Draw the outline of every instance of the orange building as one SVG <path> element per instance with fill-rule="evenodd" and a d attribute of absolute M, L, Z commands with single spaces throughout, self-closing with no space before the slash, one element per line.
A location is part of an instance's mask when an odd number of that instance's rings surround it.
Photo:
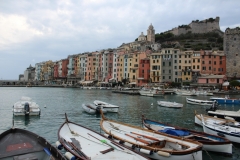
<path fill-rule="evenodd" d="M 225 75 L 226 73 L 226 57 L 223 51 L 206 51 L 202 50 L 200 51 L 201 57 L 201 74 L 210 74 L 221 75 Z"/>
<path fill-rule="evenodd" d="M 138 86 L 142 86 L 148 83 L 149 83 L 150 75 L 150 59 L 148 58 L 143 58 L 145 59 L 141 59 L 139 65 L 139 70 L 137 71 L 139 71 L 138 84 L 137 82 Z"/>

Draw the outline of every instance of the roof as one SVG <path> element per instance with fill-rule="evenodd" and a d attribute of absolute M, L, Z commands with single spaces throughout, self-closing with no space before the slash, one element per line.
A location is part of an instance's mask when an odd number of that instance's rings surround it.
<path fill-rule="evenodd" d="M 207 79 L 216 78 L 221 79 L 225 77 L 225 75 L 203 75 L 197 78 L 202 78 Z"/>

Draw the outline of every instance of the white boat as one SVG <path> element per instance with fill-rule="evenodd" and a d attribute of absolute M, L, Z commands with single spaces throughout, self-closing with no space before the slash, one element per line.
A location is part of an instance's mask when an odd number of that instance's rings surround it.
<path fill-rule="evenodd" d="M 217 124 L 231 125 L 235 127 L 240 127 L 240 123 L 234 120 L 229 117 L 225 117 L 226 119 L 219 118 L 206 115 L 202 115 L 202 116 L 199 114 L 195 113 L 195 124 L 202 126 L 202 117 L 203 117 L 205 121 L 212 121 Z"/>
<path fill-rule="evenodd" d="M 207 133 L 217 135 L 224 137 L 233 142 L 240 143 L 240 128 L 236 127 L 233 127 L 229 125 L 225 125 L 220 123 L 215 123 L 214 121 L 210 120 L 204 120 L 203 116 L 202 119 L 202 123 L 204 132 Z"/>
<path fill-rule="evenodd" d="M 186 97 L 186 102 L 190 104 L 202 105 L 207 106 L 205 105 L 209 106 L 212 106 L 213 104 L 214 102 L 215 104 L 215 101 L 211 101 L 205 100 L 194 99 Z"/>
<path fill-rule="evenodd" d="M 39 116 L 41 112 L 41 111 L 38 104 L 35 101 L 34 103 L 30 97 L 22 97 L 20 100 L 13 105 L 13 115 L 18 116 Z"/>
<path fill-rule="evenodd" d="M 142 153 L 152 159 L 171 160 L 202 160 L 202 144 L 196 141 L 185 139 L 179 138 L 181 137 L 172 136 L 162 133 L 153 131 L 128 124 L 106 119 L 102 113 L 102 118 L 100 124 L 102 130 L 112 138 L 116 141 L 126 146 L 131 146 L 134 151 Z"/>
<path fill-rule="evenodd" d="M 165 107 L 172 108 L 182 108 L 183 106 L 183 104 L 174 102 L 164 101 L 157 101 L 158 105 Z"/>
<path fill-rule="evenodd" d="M 194 92 L 196 93 L 194 94 L 199 95 L 212 96 L 213 96 L 213 93 L 208 91 L 200 90 L 201 91 L 198 90 Z"/>
<path fill-rule="evenodd" d="M 182 90 L 177 89 L 173 92 L 178 95 L 189 96 L 196 96 L 195 92 L 194 91 L 184 90 L 180 89 Z"/>
<path fill-rule="evenodd" d="M 90 129 L 79 124 L 77 124 L 69 121 L 65 113 L 66 120 L 65 121 L 60 127 L 58 131 L 58 140 L 68 152 L 68 159 L 74 158 L 75 156 L 75 159 L 84 160 L 119 160 L 146 160 L 149 159 L 127 148 L 122 145 L 115 142 L 109 139 L 103 135 L 96 132 Z"/>
<path fill-rule="evenodd" d="M 118 112 L 119 106 L 107 103 L 102 101 L 96 100 L 93 102 L 96 106 L 98 106 L 107 111 L 108 112 Z"/>
<path fill-rule="evenodd" d="M 160 96 L 160 94 L 159 94 L 157 89 L 150 89 L 143 87 L 140 91 L 139 89 L 139 94 L 143 96 L 148 96 L 152 97 L 156 96 Z"/>
<path fill-rule="evenodd" d="M 231 156 L 232 154 L 232 144 L 228 139 L 218 136 L 210 134 L 192 130 L 176 126 L 174 126 L 160 122 L 148 119 L 143 116 L 142 117 L 142 122 L 144 127 L 148 129 L 158 131 L 156 132 L 161 132 L 172 135 L 178 136 L 180 137 L 198 141 L 199 142 L 203 144 L 203 150 L 204 150 L 221 153 Z"/>
<path fill-rule="evenodd" d="M 101 109 L 101 107 L 97 106 L 93 104 L 89 103 L 90 104 L 82 104 L 82 109 L 83 107 L 84 111 L 90 114 L 94 114 L 99 113 L 100 114 L 100 108 L 102 111 L 104 113 L 108 112 L 104 109 Z"/>
<path fill-rule="evenodd" d="M 217 116 L 219 118 L 231 117 L 233 119 L 239 122 L 240 122 L 240 110 L 236 111 L 219 110 L 208 110 L 208 112 L 207 112 L 209 116 Z"/>

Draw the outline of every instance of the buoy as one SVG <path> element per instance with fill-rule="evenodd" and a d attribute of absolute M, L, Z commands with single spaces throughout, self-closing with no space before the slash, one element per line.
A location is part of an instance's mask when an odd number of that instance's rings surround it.
<path fill-rule="evenodd" d="M 147 149 L 140 148 L 139 152 L 140 151 L 142 153 L 150 155 L 153 153 L 151 150 L 145 150 Z"/>
<path fill-rule="evenodd" d="M 170 153 L 161 151 L 158 151 L 157 154 L 161 156 L 170 157 Z"/>
<path fill-rule="evenodd" d="M 153 103 L 150 104 L 153 105 Z"/>
<path fill-rule="evenodd" d="M 133 144 L 126 142 L 123 144 L 128 147 L 133 148 L 135 146 Z"/>
<path fill-rule="evenodd" d="M 60 150 L 64 147 L 63 146 L 59 141 L 55 141 L 57 142 L 55 143 L 57 148 Z"/>
<path fill-rule="evenodd" d="M 76 160 L 76 157 L 69 152 L 67 152 L 66 151 L 65 156 L 68 160 Z"/>

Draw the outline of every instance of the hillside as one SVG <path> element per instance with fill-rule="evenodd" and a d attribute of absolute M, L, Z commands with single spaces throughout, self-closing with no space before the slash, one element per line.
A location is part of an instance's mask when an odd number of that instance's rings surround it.
<path fill-rule="evenodd" d="M 192 50 L 190 49 L 197 51 L 202 49 L 205 50 L 223 50 L 223 37 L 218 34 L 219 33 L 213 32 L 205 33 L 201 34 L 191 33 L 190 32 L 186 34 L 182 34 L 178 36 L 175 36 L 171 33 L 165 33 L 155 34 L 155 41 L 161 44 L 162 46 L 162 48 L 178 48 L 182 50 Z"/>

